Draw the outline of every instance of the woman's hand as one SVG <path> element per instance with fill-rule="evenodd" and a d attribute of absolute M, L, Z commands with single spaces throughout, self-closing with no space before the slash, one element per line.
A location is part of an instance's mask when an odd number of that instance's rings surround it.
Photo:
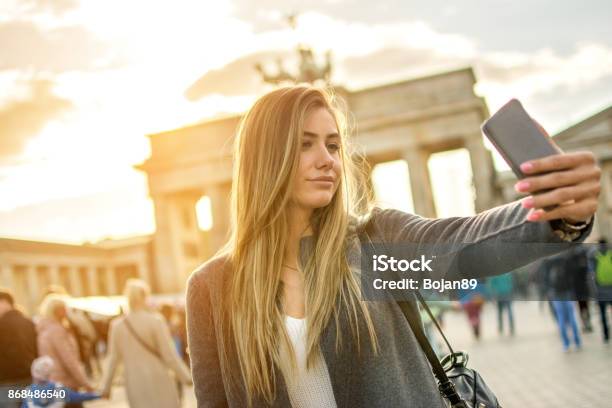
<path fill-rule="evenodd" d="M 548 221 L 562 218 L 571 223 L 583 222 L 589 220 L 596 212 L 601 185 L 600 179 L 601 171 L 597 164 L 593 153 L 586 151 L 582 152 L 564 153 L 526 162 L 521 164 L 521 171 L 528 176 L 515 184 L 515 189 L 519 192 L 532 194 L 522 200 L 523 207 L 530 209 L 526 220 L 533 221 Z M 551 190 L 537 194 L 533 193 L 543 190 Z M 555 208 L 543 209 L 551 206 L 556 206 Z"/>

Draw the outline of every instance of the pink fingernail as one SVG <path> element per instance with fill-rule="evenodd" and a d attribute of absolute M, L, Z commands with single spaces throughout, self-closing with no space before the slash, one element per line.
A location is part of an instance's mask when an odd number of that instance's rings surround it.
<path fill-rule="evenodd" d="M 515 185 L 515 189 L 520 192 L 528 189 L 530 184 L 526 181 L 520 181 Z"/>
<path fill-rule="evenodd" d="M 528 214 L 527 219 L 530 221 L 537 221 L 541 216 L 541 212 L 537 211 L 535 211 Z"/>
<path fill-rule="evenodd" d="M 522 204 L 523 208 L 527 208 L 527 209 L 535 207 L 534 206 L 534 201 L 533 197 L 526 197 L 526 198 L 522 200 Z"/>
<path fill-rule="evenodd" d="M 530 162 L 526 162 L 520 165 L 520 169 L 524 172 L 528 172 L 532 170 L 533 170 L 533 164 Z"/>

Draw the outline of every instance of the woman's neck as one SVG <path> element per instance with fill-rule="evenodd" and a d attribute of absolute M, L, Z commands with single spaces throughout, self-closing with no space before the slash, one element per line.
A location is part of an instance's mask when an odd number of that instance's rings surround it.
<path fill-rule="evenodd" d="M 300 243 L 301 238 L 305 236 L 312 235 L 313 231 L 310 225 L 310 219 L 312 214 L 312 210 L 298 207 L 291 207 L 289 217 L 291 221 L 289 233 L 289 237 L 285 251 L 285 257 L 284 264 L 294 267 L 298 265 L 298 259 Z"/>

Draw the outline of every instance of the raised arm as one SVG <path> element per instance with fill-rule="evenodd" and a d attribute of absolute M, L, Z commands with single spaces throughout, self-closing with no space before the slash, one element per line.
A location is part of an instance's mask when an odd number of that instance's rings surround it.
<path fill-rule="evenodd" d="M 452 253 L 443 270 L 434 271 L 434 275 L 440 275 L 448 278 L 469 277 L 483 277 L 504 273 L 518 268 L 540 258 L 556 253 L 564 249 L 563 242 L 554 232 L 549 222 L 530 222 L 526 218 L 528 212 L 518 201 L 485 211 L 474 216 L 430 219 L 392 209 L 375 211 L 374 219 L 382 240 L 401 252 L 404 246 L 406 254 L 411 257 L 423 254 L 440 256 Z M 582 240 L 591 232 L 592 222 L 577 240 Z"/>
<path fill-rule="evenodd" d="M 451 253 L 455 250 L 457 255 L 444 260 L 453 268 L 445 268 L 453 277 L 480 277 L 498 274 L 515 269 L 542 257 L 554 254 L 563 249 L 563 245 L 544 245 L 564 242 L 559 236 L 578 242 L 583 241 L 592 229 L 600 188 L 600 171 L 592 152 L 574 152 L 550 156 L 521 164 L 521 170 L 528 176 L 514 185 L 518 192 L 531 194 L 520 201 L 494 208 L 472 217 L 460 217 L 441 219 L 427 219 L 395 210 L 384 210 L 375 215 L 375 222 L 378 226 L 383 240 L 392 243 L 413 245 L 411 253 L 426 252 L 431 253 L 431 248 L 425 248 L 426 244 L 448 245 Z"/>

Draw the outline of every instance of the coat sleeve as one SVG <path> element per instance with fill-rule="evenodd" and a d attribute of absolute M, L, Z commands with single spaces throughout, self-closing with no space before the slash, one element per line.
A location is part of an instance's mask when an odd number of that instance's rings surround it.
<path fill-rule="evenodd" d="M 156 320 L 155 337 L 155 341 L 158 346 L 158 349 L 163 360 L 167 367 L 171 368 L 177 375 L 181 382 L 186 383 L 190 383 L 191 381 L 189 370 L 185 364 L 180 358 L 175 349 L 168 325 L 162 316 L 157 316 Z"/>
<path fill-rule="evenodd" d="M 186 303 L 187 317 L 188 344 L 194 388 L 198 407 L 224 407 L 228 406 L 221 372 L 216 335 L 212 312 L 210 293 L 208 286 L 203 278 L 203 270 L 198 270 L 192 275 L 188 283 Z"/>
<path fill-rule="evenodd" d="M 431 219 L 393 209 L 377 210 L 373 212 L 374 222 L 383 241 L 407 252 L 412 256 L 439 251 L 445 252 L 445 256 L 451 253 L 445 273 L 447 278 L 480 277 L 496 275 L 516 269 L 540 258 L 555 254 L 568 247 L 553 231 L 549 222 L 530 222 L 526 220 L 528 210 L 523 208 L 518 200 L 480 213 L 474 216 Z M 583 241 L 592 229 L 593 219 L 590 225 L 576 241 Z"/>
<path fill-rule="evenodd" d="M 66 370 L 69 375 L 75 380 L 79 387 L 86 387 L 91 386 L 84 369 L 79 358 L 78 350 L 76 346 L 76 340 L 72 338 L 72 334 L 62 327 L 58 327 L 55 331 L 54 335 L 50 336 L 52 342 L 52 346 L 56 352 L 61 364 Z"/>
<path fill-rule="evenodd" d="M 120 320 L 116 319 L 112 321 L 109 331 L 109 334 L 107 359 L 103 377 L 101 383 L 102 395 L 110 392 L 112 382 L 119 358 L 119 352 L 120 348 L 118 343 L 117 330 L 117 325 Z"/>

